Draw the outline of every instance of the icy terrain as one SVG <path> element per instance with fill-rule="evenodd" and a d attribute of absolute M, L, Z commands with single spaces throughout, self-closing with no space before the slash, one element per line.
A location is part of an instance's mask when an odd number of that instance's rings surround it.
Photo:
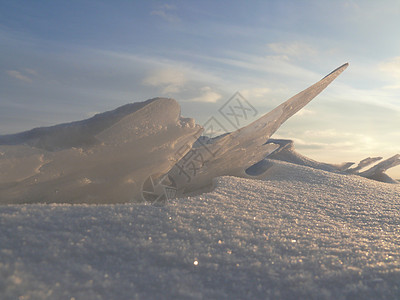
<path fill-rule="evenodd" d="M 384 172 L 400 163 L 400 154 L 379 162 L 381 157 L 363 159 L 354 167 L 352 162 L 335 165 L 315 161 L 297 153 L 291 140 L 269 139 L 279 126 L 321 92 L 346 68 L 346 64 L 247 126 L 213 139 L 199 138 L 202 128 L 191 119 L 181 118 L 179 104 L 173 99 L 157 98 L 141 103 L 130 104 L 87 120 L 32 130 L 17 134 L 0 136 L 0 256 L 0 299 L 301 299 L 400 299 L 400 185 Z"/>
<path fill-rule="evenodd" d="M 144 200 L 159 201 L 165 193 L 165 186 L 175 194 L 169 198 L 186 195 L 211 187 L 213 178 L 224 175 L 245 175 L 245 169 L 260 161 L 280 146 L 267 142 L 268 138 L 287 120 L 307 104 L 320 93 L 347 68 L 348 64 L 344 64 L 313 85 L 289 99 L 251 124 L 225 135 L 209 145 L 193 146 L 202 132 L 202 127 L 195 124 L 194 120 L 181 118 L 179 104 L 173 99 L 157 98 L 141 103 L 128 105 L 96 116 L 91 119 L 44 128 L 39 128 L 17 134 L 0 136 L 0 204 L 33 203 L 116 203 L 138 202 Z"/>
<path fill-rule="evenodd" d="M 216 190 L 199 196 L 177 199 L 161 207 L 146 204 L 108 205 L 99 206 L 77 205 L 21 205 L 0 207 L 0 295 L 5 299 L 288 299 L 398 299 L 400 295 L 400 195 L 400 186 L 374 181 L 353 175 L 342 175 L 274 160 L 266 181 L 243 179 L 235 177 L 221 177 L 216 180 Z"/>

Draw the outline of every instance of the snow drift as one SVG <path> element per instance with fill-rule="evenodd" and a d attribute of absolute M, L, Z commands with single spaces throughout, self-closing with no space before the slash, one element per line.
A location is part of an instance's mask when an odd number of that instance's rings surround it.
<path fill-rule="evenodd" d="M 235 177 L 218 177 L 214 191 L 197 196 L 170 200 L 167 205 L 157 206 L 137 203 L 114 205 L 22 205 L 0 206 L 0 294 L 3 299 L 245 299 L 400 299 L 400 255 L 399 224 L 400 185 L 382 183 L 354 175 L 343 175 L 271 159 L 267 181 L 246 179 Z"/>

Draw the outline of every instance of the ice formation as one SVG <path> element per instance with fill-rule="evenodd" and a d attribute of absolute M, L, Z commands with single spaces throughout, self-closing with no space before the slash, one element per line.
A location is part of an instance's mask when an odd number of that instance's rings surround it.
<path fill-rule="evenodd" d="M 118 203 L 135 202 L 143 200 L 159 201 L 209 189 L 212 185 L 213 178 L 225 175 L 261 178 L 270 165 L 264 158 L 280 159 L 329 171 L 346 171 L 374 179 L 390 181 L 384 171 L 400 162 L 397 156 L 390 160 L 362 173 L 357 172 L 371 160 L 362 161 L 357 168 L 349 169 L 349 164 L 337 166 L 314 162 L 294 152 L 292 143 L 282 140 L 268 140 L 271 135 L 289 118 L 303 107 L 329 85 L 348 65 L 344 64 L 313 85 L 291 98 L 249 125 L 208 142 L 199 138 L 202 128 L 191 119 L 181 117 L 179 104 L 174 99 L 156 98 L 140 103 L 129 104 L 112 111 L 97 115 L 87 120 L 36 129 L 16 134 L 0 136 L 0 203 Z"/>
<path fill-rule="evenodd" d="M 358 165 L 356 167 L 352 168 L 348 168 L 347 171 L 349 173 L 356 174 L 362 169 L 373 163 L 378 161 L 382 159 L 382 157 L 369 157 L 360 161 Z"/>
<path fill-rule="evenodd" d="M 361 160 L 357 166 L 353 168 L 349 168 L 355 163 L 351 162 L 345 162 L 341 164 L 330 164 L 316 161 L 305 156 L 299 153 L 295 150 L 294 143 L 292 140 L 274 139 L 269 139 L 269 143 L 279 144 L 280 147 L 263 161 L 253 167 L 247 173 L 261 173 L 261 169 L 265 170 L 273 165 L 267 160 L 274 160 L 285 161 L 290 163 L 309 167 L 330 172 L 345 174 L 352 174 L 361 176 L 366 178 L 388 183 L 400 183 L 386 174 L 385 171 L 400 164 L 400 155 L 398 154 L 373 166 L 369 170 L 361 171 L 366 167 L 378 161 L 382 160 L 382 157 L 369 157 Z"/>
<path fill-rule="evenodd" d="M 400 154 L 397 154 L 381 162 L 369 169 L 363 172 L 359 173 L 359 175 L 367 178 L 379 181 L 390 183 L 398 183 L 398 181 L 394 179 L 393 179 L 386 174 L 385 171 L 400 164 Z"/>
<path fill-rule="evenodd" d="M 335 172 L 344 170 L 354 164 L 352 162 L 348 162 L 341 164 L 337 165 L 319 162 L 309 158 L 299 153 L 295 150 L 294 143 L 292 140 L 275 139 L 271 139 L 267 142 L 271 143 L 275 143 L 280 145 L 279 149 L 270 155 L 267 159 L 272 159 L 284 161 L 299 165 L 302 165 L 331 172 Z"/>
<path fill-rule="evenodd" d="M 0 203 L 34 203 L 38 202 L 75 203 L 126 203 L 140 198 L 142 185 L 146 178 L 158 172 L 167 172 L 179 157 L 176 150 L 192 141 L 201 131 L 201 127 L 195 124 L 194 120 L 180 117 L 180 106 L 174 99 L 156 98 L 143 103 L 127 105 L 113 111 L 98 115 L 88 120 L 44 128 L 40 128 L 18 134 L 0 137 Z"/>
<path fill-rule="evenodd" d="M 267 142 L 270 136 L 289 118 L 301 109 L 323 90 L 338 76 L 347 68 L 348 64 L 344 64 L 310 87 L 294 96 L 257 120 L 250 124 L 231 133 L 225 135 L 209 144 L 205 143 L 199 146 L 195 147 L 176 164 L 174 166 L 168 174 L 174 181 L 179 195 L 184 195 L 211 185 L 212 179 L 218 176 L 229 175 L 246 176 L 245 170 L 254 164 L 260 161 L 277 149 L 279 145 Z"/>

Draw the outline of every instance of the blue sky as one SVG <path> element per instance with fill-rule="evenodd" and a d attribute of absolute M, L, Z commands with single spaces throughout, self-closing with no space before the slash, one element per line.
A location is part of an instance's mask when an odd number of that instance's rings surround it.
<path fill-rule="evenodd" d="M 350 66 L 333 84 L 300 113 L 292 118 L 276 133 L 276 137 L 295 139 L 298 150 L 305 155 L 327 162 L 358 161 L 367 156 L 392 156 L 400 151 L 400 1 L 168 1 L 0 1 L 0 134 L 16 132 L 31 128 L 86 118 L 98 112 L 112 109 L 129 102 L 141 101 L 158 96 L 173 97 L 181 103 L 183 116 L 193 117 L 202 125 L 211 115 L 219 119 L 218 109 L 238 90 L 258 111 L 257 117 L 312 84 L 343 63 L 349 62 Z M 395 167 L 390 173 L 400 179 L 400 167 Z"/>

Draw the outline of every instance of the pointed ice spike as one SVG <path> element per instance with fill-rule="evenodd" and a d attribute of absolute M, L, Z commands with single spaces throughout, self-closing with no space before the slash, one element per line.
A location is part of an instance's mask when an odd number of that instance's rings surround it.
<path fill-rule="evenodd" d="M 219 147 L 224 152 L 229 151 L 234 145 L 252 141 L 252 145 L 256 143 L 260 146 L 260 139 L 264 142 L 289 118 L 292 116 L 307 104 L 320 93 L 337 77 L 348 67 L 348 62 L 332 72 L 321 80 L 303 91 L 294 96 L 257 120 L 252 123 L 229 134 L 220 139 L 213 144 L 216 151 Z"/>
<path fill-rule="evenodd" d="M 382 159 L 384 157 L 369 157 L 360 161 L 358 165 L 356 167 L 345 170 L 348 173 L 352 174 L 356 174 L 362 169 L 372 164 L 373 163 L 378 161 Z"/>
<path fill-rule="evenodd" d="M 212 179 L 217 176 L 243 174 L 245 169 L 249 167 L 277 149 L 280 146 L 272 144 L 265 144 L 270 136 L 289 118 L 302 108 L 321 92 L 337 77 L 348 67 L 347 63 L 338 68 L 310 87 L 294 96 L 257 120 L 250 124 L 220 138 L 213 143 L 194 148 L 184 157 L 170 170 L 169 175 L 172 176 L 177 184 L 178 192 L 184 193 L 193 191 L 211 185 Z"/>
<path fill-rule="evenodd" d="M 397 181 L 389 177 L 385 172 L 389 169 L 398 165 L 400 165 L 400 154 L 397 154 L 379 163 L 367 170 L 358 174 L 360 176 L 379 181 L 390 183 L 398 183 Z"/>
<path fill-rule="evenodd" d="M 348 62 L 332 72 L 321 80 L 303 91 L 292 97 L 262 117 L 247 126 L 240 129 L 226 136 L 217 142 L 223 143 L 223 139 L 227 139 L 241 137 L 249 137 L 249 133 L 254 136 L 263 135 L 261 136 L 267 137 L 271 136 L 286 120 L 292 116 L 307 104 L 320 93 L 337 77 L 348 67 Z"/>

